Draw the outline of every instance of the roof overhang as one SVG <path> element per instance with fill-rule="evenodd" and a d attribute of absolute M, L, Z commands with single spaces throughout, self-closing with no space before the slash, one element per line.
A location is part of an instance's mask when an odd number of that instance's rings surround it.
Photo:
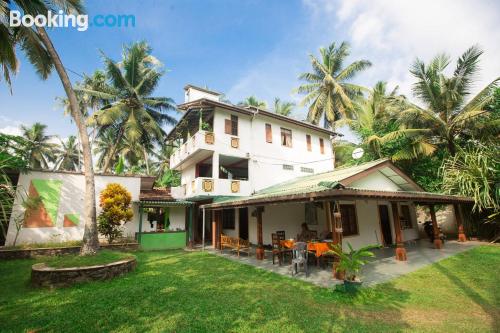
<path fill-rule="evenodd" d="M 412 201 L 418 204 L 442 204 L 465 203 L 474 203 L 473 198 L 458 196 L 437 194 L 425 192 L 409 191 L 388 191 L 366 190 L 347 188 L 343 188 L 306 193 L 302 193 L 261 198 L 249 198 L 238 200 L 234 200 L 203 205 L 200 207 L 207 209 L 218 209 L 268 205 L 278 204 L 282 203 L 342 200 L 371 199 L 390 201 Z"/>

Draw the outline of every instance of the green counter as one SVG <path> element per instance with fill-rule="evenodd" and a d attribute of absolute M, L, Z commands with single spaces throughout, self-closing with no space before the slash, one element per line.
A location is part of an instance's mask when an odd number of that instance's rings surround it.
<path fill-rule="evenodd" d="M 140 245 L 143 250 L 150 250 L 173 249 L 178 249 L 186 247 L 186 231 L 181 231 L 173 232 L 153 232 L 141 233 L 140 238 Z"/>

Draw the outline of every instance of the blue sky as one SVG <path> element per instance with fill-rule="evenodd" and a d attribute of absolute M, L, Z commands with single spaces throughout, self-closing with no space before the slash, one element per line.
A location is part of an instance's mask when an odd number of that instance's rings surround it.
<path fill-rule="evenodd" d="M 119 61 L 122 44 L 144 39 L 152 46 L 154 55 L 163 62 L 167 71 L 155 95 L 172 97 L 178 103 L 183 102 L 183 87 L 188 83 L 205 86 L 224 93 L 235 103 L 247 96 L 254 95 L 271 103 L 274 97 L 297 102 L 301 99 L 291 91 L 299 85 L 298 74 L 309 69 L 308 55 L 333 41 L 347 40 L 352 46 L 351 60 L 364 58 L 373 61 L 373 67 L 353 80 L 369 87 L 379 80 L 388 81 L 390 86 L 399 85 L 401 92 L 410 96 L 412 79 L 408 72 L 409 66 L 416 56 L 426 60 L 437 53 L 446 51 L 454 58 L 471 45 L 478 43 L 485 51 L 482 61 L 483 72 L 477 81 L 477 89 L 500 75 L 500 28 L 500 4 L 492 0 L 474 1 L 399 1 L 391 0 L 369 1 L 348 0 L 323 1 L 319 0 L 287 1 L 274 0 L 260 1 L 199 0 L 177 1 L 87 0 L 86 5 L 88 15 L 107 14 L 135 14 L 137 26 L 126 28 L 104 28 L 90 27 L 85 33 L 63 27 L 49 31 L 66 67 L 79 73 L 90 73 L 102 66 L 99 50 Z M 0 82 L 0 131 L 14 133 L 20 124 L 31 124 L 37 121 L 47 124 L 49 133 L 66 137 L 75 132 L 75 127 L 56 104 L 55 97 L 65 95 L 56 74 L 46 81 L 41 81 L 19 51 L 21 63 L 20 70 L 13 83 L 13 95 L 9 93 L 4 84 Z M 304 118 L 304 110 L 298 109 L 294 112 L 297 118 Z M 69 73 L 72 80 L 79 80 L 79 76 Z"/>

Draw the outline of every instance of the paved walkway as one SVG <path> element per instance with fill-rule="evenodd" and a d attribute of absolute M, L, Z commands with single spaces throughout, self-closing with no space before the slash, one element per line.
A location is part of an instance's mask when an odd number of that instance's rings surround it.
<path fill-rule="evenodd" d="M 481 242 L 470 241 L 465 243 L 460 243 L 456 241 L 447 241 L 443 249 L 440 250 L 434 249 L 432 244 L 426 240 L 420 240 L 414 243 L 406 245 L 408 261 L 404 262 L 397 261 L 394 257 L 395 253 L 395 248 L 384 248 L 373 251 L 377 256 L 369 261 L 371 262 L 364 266 L 361 273 L 361 277 L 365 285 L 373 285 L 387 281 L 397 277 L 414 271 L 440 260 L 472 248 L 481 244 Z M 271 253 L 266 252 L 266 260 L 256 260 L 254 251 L 249 258 L 244 253 L 238 258 L 235 253 L 225 249 L 222 253 L 209 248 L 208 251 L 229 259 L 287 276 L 291 277 L 291 266 L 285 265 L 272 264 Z M 310 273 L 307 278 L 304 273 L 300 273 L 294 277 L 324 287 L 331 287 L 342 282 L 332 278 L 332 269 L 327 268 L 322 269 L 310 264 L 309 267 Z"/>

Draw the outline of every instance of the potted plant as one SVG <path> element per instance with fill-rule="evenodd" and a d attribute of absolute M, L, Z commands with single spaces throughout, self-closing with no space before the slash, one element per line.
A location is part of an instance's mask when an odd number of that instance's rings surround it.
<path fill-rule="evenodd" d="M 362 282 L 358 275 L 363 265 L 367 264 L 366 258 L 375 256 L 370 250 L 377 248 L 380 246 L 371 245 L 363 247 L 355 251 L 349 242 L 347 243 L 350 252 L 343 252 L 341 244 L 334 245 L 332 248 L 333 252 L 339 257 L 339 261 L 336 267 L 336 272 L 344 272 L 344 286 L 346 291 L 351 292 L 355 292 L 361 286 Z"/>

